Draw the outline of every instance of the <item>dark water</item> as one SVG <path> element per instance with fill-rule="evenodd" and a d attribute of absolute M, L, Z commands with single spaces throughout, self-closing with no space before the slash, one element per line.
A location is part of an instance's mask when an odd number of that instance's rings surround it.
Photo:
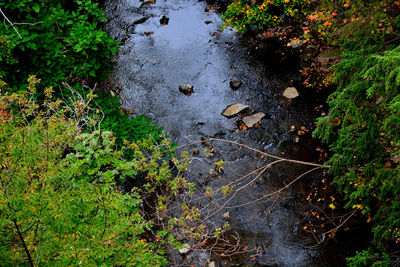
<path fill-rule="evenodd" d="M 174 141 L 180 144 L 187 144 L 202 138 L 216 137 L 243 143 L 271 154 L 303 160 L 311 160 L 307 141 L 290 132 L 291 126 L 311 128 L 313 119 L 302 95 L 289 105 L 282 105 L 282 93 L 287 86 L 293 86 L 295 75 L 289 71 L 276 70 L 251 55 L 238 36 L 231 30 L 216 33 L 219 29 L 221 22 L 217 11 L 206 12 L 207 5 L 204 1 L 188 0 L 159 0 L 154 4 L 143 6 L 139 0 L 113 0 L 105 3 L 108 20 L 106 27 L 112 37 L 123 42 L 120 56 L 116 63 L 111 82 L 122 89 L 120 97 L 124 108 L 152 117 L 155 123 L 161 125 Z M 226 222 L 222 215 L 229 211 L 232 233 L 238 233 L 241 247 L 247 246 L 249 252 L 227 258 L 218 257 L 207 249 L 196 249 L 187 257 L 171 253 L 171 265 L 205 265 L 208 259 L 216 260 L 218 264 L 228 264 L 269 266 L 321 266 L 317 249 L 307 249 L 303 247 L 315 243 L 312 237 L 301 232 L 299 228 L 303 219 L 303 208 L 301 188 L 294 186 L 280 194 L 278 198 L 243 206 L 239 205 L 256 199 L 283 186 L 308 168 L 290 164 L 279 164 L 272 168 L 253 183 L 243 189 L 221 211 L 217 209 L 227 198 L 214 199 L 212 207 L 206 200 L 197 203 L 213 226 L 220 227 Z M 195 183 L 200 192 L 208 186 L 218 188 L 255 169 L 263 161 L 255 159 L 255 153 L 230 145 L 221 143 L 212 143 L 218 152 L 206 160 L 201 152 L 205 146 L 195 144 L 186 148 L 190 151 L 199 150 L 200 154 L 193 157 L 188 179 Z M 227 119 L 220 112 L 227 106 L 235 103 L 249 104 L 251 111 L 267 114 L 258 127 L 242 131 L 238 129 L 237 118 Z M 212 161 L 225 160 L 224 173 L 219 179 L 210 174 Z M 179 85 L 187 83 L 194 85 L 194 94 L 187 96 L 178 91 Z M 229 81 L 233 78 L 243 81 L 243 86 L 235 91 L 230 88 Z M 160 20 L 164 15 L 170 19 L 167 25 L 161 25 Z M 236 186 L 242 186 L 247 181 L 243 181 Z"/>

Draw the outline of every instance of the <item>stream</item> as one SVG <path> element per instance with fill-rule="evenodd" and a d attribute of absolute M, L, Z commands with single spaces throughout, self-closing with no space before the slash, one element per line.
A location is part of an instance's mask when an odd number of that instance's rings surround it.
<path fill-rule="evenodd" d="M 219 32 L 221 21 L 218 11 L 211 8 L 205 1 L 189 0 L 158 0 L 154 3 L 145 4 L 138 0 L 110 0 L 105 3 L 107 20 L 105 28 L 114 39 L 122 42 L 120 54 L 110 79 L 111 86 L 121 88 L 120 98 L 123 108 L 132 111 L 136 115 L 143 114 L 152 118 L 153 122 L 163 127 L 172 140 L 180 145 L 188 144 L 187 150 L 193 155 L 187 179 L 202 191 L 207 187 L 218 188 L 245 175 L 263 164 L 263 159 L 257 157 L 257 153 L 224 142 L 208 144 L 191 144 L 196 141 L 212 138 L 231 140 L 277 156 L 307 161 L 313 159 L 309 138 L 296 135 L 293 129 L 312 128 L 314 117 L 311 107 L 307 106 L 305 96 L 301 95 L 286 106 L 282 93 L 288 86 L 295 86 L 300 77 L 295 72 L 276 67 L 260 60 L 251 53 L 240 36 L 230 29 Z M 214 226 L 221 227 L 229 216 L 230 231 L 238 236 L 242 252 L 228 257 L 221 257 L 206 249 L 194 249 L 190 254 L 182 256 L 178 253 L 169 253 L 171 266 L 183 265 L 207 266 L 210 259 L 220 266 L 324 266 L 320 258 L 320 251 L 316 248 L 304 248 L 316 243 L 313 237 L 301 231 L 300 226 L 304 219 L 304 203 L 303 190 L 295 184 L 275 198 L 255 201 L 261 197 L 284 186 L 310 168 L 294 164 L 278 163 L 252 182 L 242 181 L 237 186 L 249 183 L 226 206 L 219 209 L 226 199 L 216 198 L 211 206 L 208 199 L 197 203 Z M 229 119 L 220 114 L 228 105 L 239 103 L 250 106 L 245 115 L 261 112 L 266 115 L 259 124 L 246 130 L 239 129 L 238 121 L 244 114 Z M 224 173 L 218 176 L 212 171 L 214 162 L 219 160 L 225 161 Z M 192 84 L 194 93 L 188 96 L 179 91 L 180 84 Z M 211 145 L 217 151 L 205 160 L 203 149 Z M 243 85 L 235 91 L 229 86 L 232 79 L 240 81 Z M 256 202 L 250 205 L 242 205 L 252 201 Z M 168 20 L 161 20 L 164 15 Z"/>

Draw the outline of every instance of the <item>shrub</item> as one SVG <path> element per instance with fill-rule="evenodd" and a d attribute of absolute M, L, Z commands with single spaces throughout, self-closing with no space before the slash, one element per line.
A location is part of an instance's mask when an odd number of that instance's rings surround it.
<path fill-rule="evenodd" d="M 128 177 L 133 177 L 142 171 L 148 172 L 146 179 L 148 183 L 146 188 L 149 192 L 162 185 L 173 183 L 175 189 L 166 190 L 171 193 L 182 188 L 176 184 L 166 162 L 158 164 L 162 154 L 151 140 L 136 144 L 126 142 L 122 150 L 117 148 L 111 132 L 97 131 L 80 134 L 76 127 L 75 116 L 68 116 L 71 112 L 65 110 L 60 100 L 51 100 L 51 90 L 46 89 L 46 98 L 42 105 L 32 99 L 38 80 L 32 76 L 29 80 L 29 92 L 0 96 L 0 225 L 0 265 L 19 265 L 23 264 L 38 265 L 128 265 L 155 266 L 166 265 L 166 260 L 160 256 L 163 252 L 156 246 L 143 239 L 142 234 L 151 228 L 150 222 L 145 220 L 139 211 L 141 200 L 137 189 L 125 194 L 119 188 L 118 183 Z M 131 160 L 127 160 L 122 156 L 125 148 L 131 149 L 134 156 Z M 180 184 L 184 186 L 184 181 L 179 177 Z"/>
<path fill-rule="evenodd" d="M 222 17 L 225 22 L 223 28 L 230 27 L 236 28 L 237 32 L 243 33 L 247 31 L 251 25 L 255 25 L 259 29 L 264 29 L 271 26 L 277 26 L 283 21 L 285 16 L 289 18 L 294 18 L 307 8 L 312 1 L 310 0 L 268 0 L 264 1 L 260 4 L 257 4 L 256 1 L 240 0 L 234 0 L 227 8 L 227 10 L 223 13 Z"/>
<path fill-rule="evenodd" d="M 104 78 L 107 71 L 111 70 L 111 62 L 113 53 L 117 52 L 116 42 L 107 35 L 100 27 L 100 23 L 104 21 L 103 12 L 99 9 L 98 4 L 90 0 L 71 0 L 67 1 L 59 0 L 50 1 L 42 0 L 30 0 L 8 1 L 2 0 L 0 5 L 7 18 L 15 25 L 16 31 L 6 22 L 0 27 L 1 47 L 10 50 L 13 59 L 1 57 L 0 74 L 11 87 L 18 88 L 25 83 L 26 77 L 33 74 L 42 80 L 42 86 L 56 86 L 59 81 L 65 80 L 76 81 L 92 77 Z"/>

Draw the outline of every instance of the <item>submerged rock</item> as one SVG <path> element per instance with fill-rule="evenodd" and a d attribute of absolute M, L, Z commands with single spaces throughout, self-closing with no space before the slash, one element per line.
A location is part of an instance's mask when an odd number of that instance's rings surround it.
<path fill-rule="evenodd" d="M 234 104 L 230 105 L 223 110 L 221 114 L 224 116 L 229 118 L 234 116 L 243 111 L 249 108 L 249 106 L 238 103 L 236 104 Z"/>
<path fill-rule="evenodd" d="M 253 127 L 256 124 L 262 120 L 265 116 L 265 114 L 261 112 L 254 114 L 250 116 L 248 116 L 243 118 L 243 123 L 249 128 Z"/>
<path fill-rule="evenodd" d="M 145 17 L 143 17 L 135 21 L 134 22 L 133 24 L 135 25 L 136 24 L 141 24 L 145 22 L 146 22 L 147 18 Z"/>
<path fill-rule="evenodd" d="M 230 83 L 230 87 L 234 90 L 235 90 L 241 87 L 242 86 L 242 82 L 237 80 L 231 80 Z"/>
<path fill-rule="evenodd" d="M 190 96 L 193 92 L 194 94 L 193 85 L 189 84 L 182 84 L 180 85 L 179 86 L 179 91 L 185 94 L 185 95 Z"/>
<path fill-rule="evenodd" d="M 295 98 L 299 96 L 299 94 L 296 88 L 294 87 L 289 87 L 284 91 L 283 96 L 289 99 L 291 99 Z"/>
<path fill-rule="evenodd" d="M 163 25 L 167 25 L 169 21 L 169 17 L 168 19 L 164 14 L 163 16 L 160 20 L 160 24 Z"/>

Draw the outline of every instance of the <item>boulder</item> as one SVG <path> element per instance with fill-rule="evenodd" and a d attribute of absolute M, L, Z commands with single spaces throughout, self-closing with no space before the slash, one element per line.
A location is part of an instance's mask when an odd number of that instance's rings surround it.
<path fill-rule="evenodd" d="M 193 92 L 194 94 L 193 85 L 189 84 L 182 84 L 180 85 L 179 86 L 179 91 L 185 94 L 185 95 L 190 96 Z"/>
<path fill-rule="evenodd" d="M 243 118 L 243 123 L 249 128 L 253 127 L 256 124 L 262 120 L 265 116 L 265 114 L 261 112 L 254 114 L 250 116 L 248 116 Z"/>
<path fill-rule="evenodd" d="M 283 96 L 289 99 L 291 99 L 295 98 L 299 96 L 299 94 L 296 88 L 294 87 L 289 87 L 284 91 Z"/>
<path fill-rule="evenodd" d="M 249 106 L 238 103 L 236 104 L 234 104 L 230 105 L 223 110 L 221 114 L 224 116 L 229 118 L 234 116 L 243 111 L 249 108 Z"/>

